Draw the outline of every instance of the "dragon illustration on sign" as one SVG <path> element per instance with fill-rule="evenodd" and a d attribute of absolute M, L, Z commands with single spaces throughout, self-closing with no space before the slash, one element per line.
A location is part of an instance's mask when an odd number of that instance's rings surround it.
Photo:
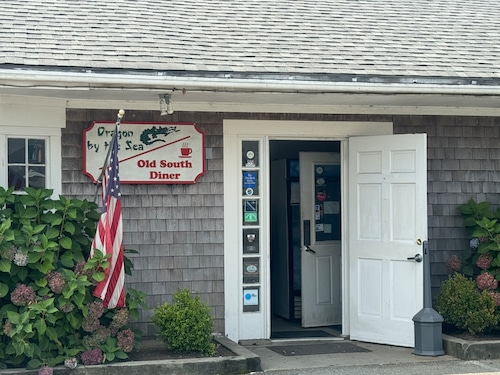
<path fill-rule="evenodd" d="M 150 145 L 156 142 L 166 142 L 165 137 L 172 133 L 181 131 L 175 126 L 159 127 L 153 126 L 152 128 L 146 129 L 141 133 L 140 138 L 141 142 L 146 145 Z M 161 136 L 161 138 L 158 137 Z"/>

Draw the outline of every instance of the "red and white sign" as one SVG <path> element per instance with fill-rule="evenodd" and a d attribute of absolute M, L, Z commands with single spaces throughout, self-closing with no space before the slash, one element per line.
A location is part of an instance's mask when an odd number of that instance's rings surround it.
<path fill-rule="evenodd" d="M 205 149 L 204 134 L 192 123 L 140 123 L 122 122 L 118 133 L 119 150 L 118 154 L 121 184 L 193 184 L 205 173 Z M 90 177 L 94 183 L 98 179 L 110 145 L 115 126 L 115 122 L 93 122 L 90 127 L 84 130 L 83 135 L 84 174 Z"/>

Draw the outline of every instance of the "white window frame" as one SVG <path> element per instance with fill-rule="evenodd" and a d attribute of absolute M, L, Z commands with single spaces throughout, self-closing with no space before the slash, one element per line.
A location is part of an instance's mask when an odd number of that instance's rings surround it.
<path fill-rule="evenodd" d="M 57 197 L 62 191 L 61 170 L 62 166 L 61 159 L 61 132 L 60 128 L 20 127 L 0 126 L 0 150 L 3 150 L 0 155 L 0 166 L 1 170 L 0 177 L 0 186 L 8 188 L 8 138 L 31 138 L 44 139 L 46 142 L 45 146 L 46 148 L 45 162 L 46 174 L 46 188 L 54 190 L 53 196 Z"/>
<path fill-rule="evenodd" d="M 7 137 L 38 137 L 46 139 L 46 187 L 53 190 L 53 197 L 58 197 L 62 192 L 62 164 L 61 129 L 66 127 L 66 100 L 58 98 L 49 98 L 37 96 L 13 96 L 0 94 L 0 186 L 6 188 L 8 183 L 7 154 Z"/>

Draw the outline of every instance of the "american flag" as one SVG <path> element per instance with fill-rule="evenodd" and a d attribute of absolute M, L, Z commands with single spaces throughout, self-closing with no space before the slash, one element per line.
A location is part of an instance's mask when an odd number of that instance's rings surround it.
<path fill-rule="evenodd" d="M 110 309 L 124 307 L 125 303 L 124 294 L 124 256 L 122 226 L 122 216 L 119 171 L 118 148 L 118 124 L 115 129 L 115 135 L 112 140 L 110 158 L 102 177 L 103 212 L 100 218 L 92 245 L 91 257 L 93 254 L 93 250 L 98 249 L 104 254 L 111 254 L 110 267 L 105 270 L 105 279 L 98 283 L 94 291 L 94 296 L 103 300 L 103 306 Z"/>

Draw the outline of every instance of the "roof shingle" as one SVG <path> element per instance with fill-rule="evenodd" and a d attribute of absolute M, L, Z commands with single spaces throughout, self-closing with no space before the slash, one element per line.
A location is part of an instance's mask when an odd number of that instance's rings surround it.
<path fill-rule="evenodd" d="M 417 0 L 407 1 L 357 0 L 316 1 L 306 0 L 200 0 L 188 2 L 181 0 L 116 0 L 112 2 L 100 0 L 49 0 L 39 1 L 3 0 L 0 9 L 0 64 L 51 66 L 58 68 L 107 69 L 115 68 L 136 70 L 229 72 L 242 73 L 341 74 L 438 77 L 475 77 L 500 79 L 500 3 L 496 0 Z"/>

